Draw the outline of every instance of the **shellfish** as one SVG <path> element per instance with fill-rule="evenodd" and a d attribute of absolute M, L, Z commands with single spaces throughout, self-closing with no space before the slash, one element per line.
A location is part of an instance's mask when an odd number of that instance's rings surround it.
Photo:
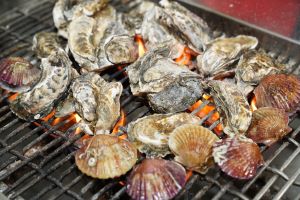
<path fill-rule="evenodd" d="M 254 142 L 258 143 L 262 143 L 269 146 L 271 145 L 280 139 L 287 134 L 292 130 L 288 125 L 289 120 L 288 116 L 285 112 L 284 110 L 275 108 L 264 107 L 258 109 L 253 112 L 252 121 L 250 126 L 246 134 L 247 137 L 252 139 Z"/>
<path fill-rule="evenodd" d="M 145 159 L 142 163 L 135 167 L 127 179 L 126 191 L 132 199 L 136 200 L 140 200 L 144 199 L 151 200 L 163 199 L 165 200 L 172 199 L 182 188 L 185 184 L 185 178 L 186 172 L 184 168 L 180 165 L 175 162 L 161 159 Z"/>
<path fill-rule="evenodd" d="M 218 137 L 214 133 L 208 129 L 196 124 L 186 124 L 176 128 L 170 135 L 169 141 L 168 143 L 171 150 L 175 155 L 175 160 L 183 165 L 189 169 L 203 174 L 207 172 L 208 168 L 213 164 L 212 153 L 212 149 L 214 142 L 218 141 Z"/>
<path fill-rule="evenodd" d="M 128 126 L 128 139 L 134 143 L 140 152 L 145 153 L 149 157 L 155 157 L 164 156 L 170 153 L 168 145 L 169 136 L 172 131 L 177 127 L 184 124 L 189 123 L 196 124 L 200 123 L 200 119 L 197 117 L 187 113 L 180 113 L 176 114 L 156 114 L 144 117 L 132 122 Z"/>
<path fill-rule="evenodd" d="M 95 178 L 102 179 L 114 178 L 122 175 L 129 171 L 133 167 L 137 160 L 137 151 L 133 145 L 129 142 L 125 140 L 120 139 L 116 136 L 104 135 L 96 135 L 87 141 L 85 145 L 76 152 L 75 159 L 76 164 L 80 171 L 87 175 Z"/>
<path fill-rule="evenodd" d="M 283 109 L 291 115 L 298 111 L 300 107 L 300 79 L 294 75 L 278 74 L 268 75 L 263 78 L 260 83 L 255 89 L 254 92 L 256 99 L 256 103 L 258 108 L 263 107 L 272 107 L 276 108 Z"/>
<path fill-rule="evenodd" d="M 7 57 L 9 58 L 5 58 L 0 61 L 0 87 L 7 90 L 14 92 L 24 92 L 28 91 L 38 82 L 41 77 L 41 69 L 38 67 L 33 65 L 28 61 L 20 57 Z"/>
<path fill-rule="evenodd" d="M 255 176 L 257 170 L 260 166 L 264 164 L 263 158 L 261 154 L 260 150 L 256 143 L 242 135 L 238 135 L 236 136 L 227 138 L 216 142 L 213 147 L 213 156 L 215 161 L 219 166 L 223 172 L 232 177 L 240 179 L 249 179 Z"/>

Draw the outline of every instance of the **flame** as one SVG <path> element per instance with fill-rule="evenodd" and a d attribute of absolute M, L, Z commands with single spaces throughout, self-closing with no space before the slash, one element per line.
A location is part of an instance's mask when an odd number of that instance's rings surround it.
<path fill-rule="evenodd" d="M 137 35 L 136 34 L 135 39 L 138 44 L 139 53 L 139 57 L 141 57 L 145 54 L 146 50 L 143 39 L 141 36 L 142 35 Z"/>
<path fill-rule="evenodd" d="M 193 171 L 192 170 L 188 170 L 186 174 L 185 181 L 187 182 L 191 177 L 193 173 Z"/>
<path fill-rule="evenodd" d="M 127 185 L 126 184 L 124 181 L 120 181 L 119 184 L 123 186 Z"/>
<path fill-rule="evenodd" d="M 112 134 L 115 134 L 119 132 L 119 129 L 120 127 L 125 125 L 126 123 L 126 118 L 125 113 L 122 109 L 121 111 L 121 115 L 119 120 L 116 124 L 113 129 Z M 121 139 L 126 139 L 127 137 L 127 135 L 125 134 L 118 137 Z"/>
<path fill-rule="evenodd" d="M 18 94 L 19 93 L 16 93 L 12 94 L 12 95 L 8 97 L 8 101 L 11 102 L 15 100 L 17 98 Z"/>
<path fill-rule="evenodd" d="M 176 57 L 175 62 L 181 65 L 187 65 L 189 64 L 191 59 L 191 55 L 189 51 L 189 48 L 187 47 L 185 47 L 182 51 L 181 55 L 177 58 Z"/>
<path fill-rule="evenodd" d="M 251 101 L 251 110 L 252 112 L 256 110 L 257 110 L 256 103 L 256 97 L 254 96 Z"/>

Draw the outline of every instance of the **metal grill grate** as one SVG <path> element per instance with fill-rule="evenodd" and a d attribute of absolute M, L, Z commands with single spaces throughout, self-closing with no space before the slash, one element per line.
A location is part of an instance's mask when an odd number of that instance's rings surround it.
<path fill-rule="evenodd" d="M 74 144 L 82 135 L 71 136 L 72 129 L 67 133 L 62 132 L 58 129 L 68 123 L 70 119 L 53 126 L 49 125 L 55 118 L 51 118 L 49 122 L 37 121 L 41 126 L 25 122 L 15 117 L 8 107 L 7 100 L 8 94 L 2 93 L 0 101 L 0 191 L 12 199 L 128 199 L 124 187 L 119 183 L 124 177 L 112 180 L 96 180 L 82 174 L 76 167 L 74 160 Z M 176 199 L 288 199 L 299 199 L 300 181 L 300 119 L 296 118 L 290 123 L 294 130 L 288 137 L 270 148 L 262 148 L 266 163 L 259 171 L 256 177 L 248 181 L 237 181 L 226 176 L 216 168 L 210 170 L 205 177 L 194 173 Z M 0 58 L 8 56 L 22 56 L 33 61 L 33 54 L 30 49 L 33 34 L 43 30 L 54 30 L 52 19 L 53 1 L 40 1 L 39 4 L 31 5 L 32 8 L 16 9 L 2 15 L 0 19 Z M 123 70 L 112 70 L 103 76 L 109 80 L 117 80 L 123 83 L 124 89 L 121 99 L 121 105 L 126 114 L 128 122 L 151 113 L 144 101 L 131 95 L 129 87 L 128 78 L 123 75 Z M 288 49 L 281 52 L 273 51 L 263 46 L 262 47 L 268 49 L 270 54 L 289 65 L 292 71 L 297 70 L 298 60 L 290 59 Z M 216 33 L 228 32 L 225 19 L 222 23 L 223 27 L 216 27 Z M 37 145 L 41 146 L 38 151 L 28 156 L 26 152 Z M 215 111 L 211 111 L 206 117 L 202 119 L 202 123 L 212 116 Z M 218 120 L 208 128 L 212 129 L 218 125 Z M 206 11 L 197 9 L 196 13 L 205 14 Z M 199 110 L 210 102 L 204 101 Z M 274 40 L 273 36 L 264 33 L 268 37 Z M 253 34 L 257 35 L 262 34 L 254 31 Z M 262 40 L 263 45 L 269 40 Z"/>

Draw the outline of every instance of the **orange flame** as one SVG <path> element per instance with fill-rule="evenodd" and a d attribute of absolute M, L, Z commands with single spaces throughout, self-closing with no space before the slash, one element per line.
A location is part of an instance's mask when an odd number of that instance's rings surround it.
<path fill-rule="evenodd" d="M 191 55 L 189 51 L 189 48 L 187 47 L 185 47 L 182 51 L 181 55 L 177 58 L 176 57 L 175 62 L 181 65 L 187 65 L 189 64 L 191 59 Z"/>
<path fill-rule="evenodd" d="M 256 97 L 254 96 L 251 101 L 251 110 L 252 112 L 256 110 L 257 110 L 256 103 Z"/>
<path fill-rule="evenodd" d="M 8 97 L 8 101 L 11 102 L 15 100 L 17 98 L 18 94 L 19 93 L 16 93 L 12 94 L 12 95 Z"/>
<path fill-rule="evenodd" d="M 185 181 L 187 182 L 191 177 L 193 173 L 193 171 L 192 170 L 188 170 L 186 174 Z"/>
<path fill-rule="evenodd" d="M 126 118 L 125 113 L 122 109 L 121 111 L 121 116 L 119 120 L 116 124 L 113 129 L 112 134 L 114 134 L 118 133 L 120 127 L 125 125 L 126 123 Z M 119 137 L 121 139 L 126 139 L 127 137 L 127 135 L 125 134 Z"/>
<path fill-rule="evenodd" d="M 146 50 L 146 48 L 144 44 L 143 37 L 142 39 L 141 35 L 137 35 L 136 34 L 135 39 L 138 44 L 139 53 L 139 57 L 141 57 L 145 54 Z"/>

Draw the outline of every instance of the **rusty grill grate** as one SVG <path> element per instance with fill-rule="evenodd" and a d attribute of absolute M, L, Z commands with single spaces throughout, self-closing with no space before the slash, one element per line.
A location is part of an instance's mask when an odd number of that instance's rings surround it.
<path fill-rule="evenodd" d="M 51 118 L 48 122 L 36 121 L 42 126 L 37 126 L 19 119 L 11 112 L 7 103 L 8 94 L 2 93 L 0 99 L 0 191 L 12 199 L 128 199 L 124 187 L 120 183 L 124 178 L 109 180 L 96 180 L 82 174 L 77 168 L 74 162 L 74 144 L 83 134 L 71 136 L 72 128 L 67 134 L 58 129 L 69 122 L 69 119 L 54 126 L 49 125 L 55 118 Z M 300 120 L 298 115 L 290 124 L 294 131 L 282 141 L 269 148 L 261 147 L 263 152 L 266 163 L 259 171 L 256 177 L 247 181 L 237 181 L 226 176 L 216 168 L 210 170 L 206 176 L 194 173 L 176 199 L 300 199 Z M 21 56 L 33 60 L 33 54 L 30 49 L 33 34 L 43 30 L 54 30 L 52 19 L 53 1 L 41 1 L 29 8 L 15 9 L 0 16 L 0 58 L 8 56 Z M 124 70 L 115 70 L 106 73 L 103 77 L 109 80 L 117 80 L 123 83 L 124 89 L 121 99 L 121 104 L 128 122 L 151 113 L 142 99 L 132 96 L 130 92 L 128 78 L 123 74 Z M 289 55 L 295 46 L 290 47 L 289 51 L 282 48 L 283 42 L 276 42 L 279 51 L 271 51 L 262 45 L 272 55 L 281 61 L 287 63 L 292 71 L 297 71 L 299 64 L 297 59 L 290 59 Z M 230 34 L 227 20 L 218 23 L 221 27 L 215 27 L 216 34 L 221 34 L 223 30 Z M 40 143 L 44 144 L 39 150 L 29 156 L 23 154 Z M 264 34 L 271 39 L 275 37 L 247 28 L 243 27 L 239 30 L 251 34 L 250 29 L 256 35 Z M 217 19 L 223 17 L 217 16 L 213 13 L 205 14 L 206 10 L 201 10 L 191 7 L 197 13 L 201 13 L 205 15 L 212 15 Z M 201 121 L 203 123 L 216 112 L 212 111 Z M 211 130 L 218 125 L 219 120 L 209 127 Z M 205 101 L 195 112 L 209 103 Z M 262 44 L 269 42 L 263 39 Z"/>

